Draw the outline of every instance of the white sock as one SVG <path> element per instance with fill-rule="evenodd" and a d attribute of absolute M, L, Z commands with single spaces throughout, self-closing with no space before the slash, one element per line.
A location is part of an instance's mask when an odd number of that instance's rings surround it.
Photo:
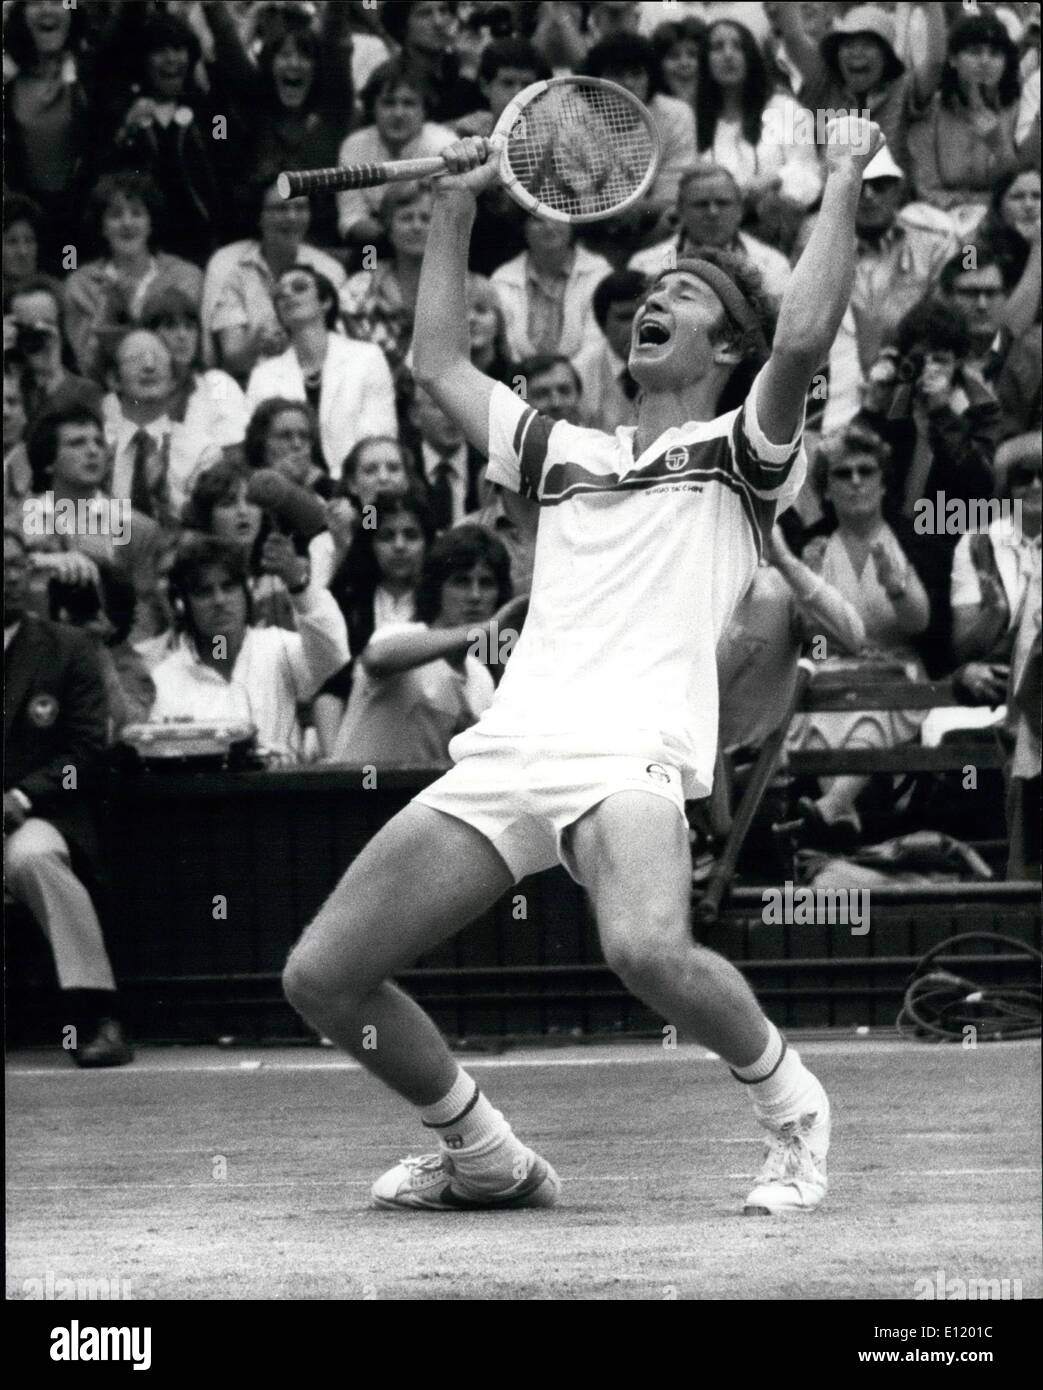
<path fill-rule="evenodd" d="M 443 1099 L 420 1110 L 422 1124 L 438 1135 L 441 1150 L 451 1155 L 454 1166 L 471 1182 L 489 1181 L 495 1186 L 509 1185 L 525 1176 L 529 1162 L 529 1151 L 516 1136 L 501 1112 L 495 1109 L 481 1091 L 474 1079 L 461 1068 L 452 1087 Z"/>
<path fill-rule="evenodd" d="M 795 1116 L 802 1107 L 814 1078 L 804 1066 L 797 1051 L 790 1047 L 774 1025 L 769 1022 L 769 1041 L 761 1057 L 747 1067 L 732 1069 L 733 1076 L 747 1086 L 755 1110 L 760 1118 L 782 1120 Z"/>

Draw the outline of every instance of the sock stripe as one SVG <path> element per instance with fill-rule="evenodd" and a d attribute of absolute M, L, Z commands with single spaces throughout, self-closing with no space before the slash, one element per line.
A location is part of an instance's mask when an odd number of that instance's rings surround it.
<path fill-rule="evenodd" d="M 742 1084 L 749 1085 L 760 1084 L 768 1079 L 775 1074 L 782 1062 L 788 1049 L 788 1043 L 785 1037 L 781 1037 L 782 1046 L 778 1060 L 766 1076 L 753 1079 L 742 1078 L 734 1069 L 730 1069 L 734 1078 Z"/>
<path fill-rule="evenodd" d="M 470 1112 L 476 1105 L 481 1095 L 480 1088 L 476 1083 L 473 1096 L 460 1113 L 448 1121 L 439 1123 L 422 1120 L 423 1127 L 434 1128 L 448 1128 L 459 1124 Z"/>

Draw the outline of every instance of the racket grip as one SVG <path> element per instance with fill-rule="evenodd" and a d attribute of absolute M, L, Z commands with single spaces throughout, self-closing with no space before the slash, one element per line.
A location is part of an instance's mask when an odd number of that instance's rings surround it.
<path fill-rule="evenodd" d="M 307 171 L 282 172 L 277 178 L 277 192 L 285 199 L 323 191 L 341 191 L 362 189 L 388 183 L 424 178 L 445 172 L 446 166 L 439 156 L 431 156 L 409 160 L 336 167 Z"/>

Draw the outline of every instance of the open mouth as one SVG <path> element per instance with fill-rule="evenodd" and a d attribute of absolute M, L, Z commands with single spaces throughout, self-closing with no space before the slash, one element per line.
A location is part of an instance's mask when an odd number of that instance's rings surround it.
<path fill-rule="evenodd" d="M 670 338 L 670 332 L 666 325 L 656 319 L 646 318 L 640 325 L 637 336 L 637 347 L 658 347 L 666 344 Z"/>

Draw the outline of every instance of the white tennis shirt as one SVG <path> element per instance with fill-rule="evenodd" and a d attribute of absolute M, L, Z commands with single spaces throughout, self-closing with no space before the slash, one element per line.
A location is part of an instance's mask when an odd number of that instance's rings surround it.
<path fill-rule="evenodd" d="M 668 430 L 635 459 L 633 426 L 619 427 L 613 435 L 544 418 L 501 383 L 495 386 L 490 401 L 489 481 L 538 500 L 541 506 L 529 612 L 492 704 L 475 730 L 491 736 L 566 735 L 577 752 L 631 753 L 678 766 L 688 798 L 707 795 L 711 787 L 718 727 L 717 644 L 756 569 L 766 527 L 799 490 L 805 472 L 801 425 L 792 441 L 776 446 L 765 438 L 756 415 L 759 374 L 743 406 L 708 422 L 691 422 Z"/>

